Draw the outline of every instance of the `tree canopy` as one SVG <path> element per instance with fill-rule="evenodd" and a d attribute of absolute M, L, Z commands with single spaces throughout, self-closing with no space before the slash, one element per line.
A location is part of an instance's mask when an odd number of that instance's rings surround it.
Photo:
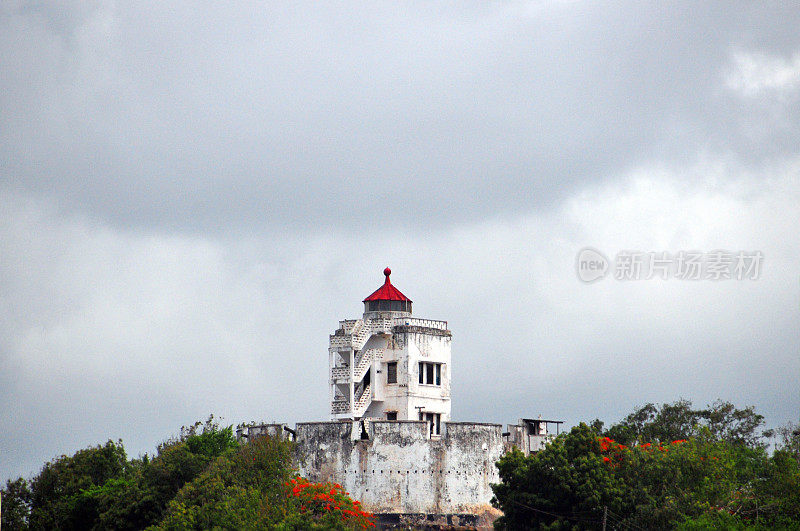
<path fill-rule="evenodd" d="M 121 441 L 83 449 L 70 456 L 64 455 L 46 464 L 30 482 L 22 478 L 7 482 L 3 492 L 2 530 L 130 530 L 279 528 L 290 529 L 360 529 L 372 526 L 371 517 L 337 485 L 312 484 L 292 474 L 292 442 L 263 437 L 241 446 L 233 436 L 232 427 L 221 427 L 210 417 L 205 423 L 199 422 L 181 429 L 179 435 L 160 444 L 154 455 L 128 460 Z M 295 493 L 298 484 L 304 485 L 301 491 L 319 496 L 309 499 Z"/>
<path fill-rule="evenodd" d="M 604 432 L 600 421 L 582 424 L 559 436 L 542 450 L 527 457 L 516 450 L 505 455 L 497 463 L 502 483 L 493 486 L 495 496 L 493 503 L 505 513 L 494 525 L 499 529 L 601 529 L 604 519 L 608 528 L 683 529 L 800 529 L 800 468 L 798 461 L 800 431 L 793 424 L 779 431 L 784 439 L 770 457 L 763 440 L 770 432 L 758 432 L 764 420 L 752 407 L 738 409 L 729 403 L 718 401 L 701 410 L 693 410 L 689 401 L 681 400 L 659 406 L 651 404 L 639 408 Z"/>

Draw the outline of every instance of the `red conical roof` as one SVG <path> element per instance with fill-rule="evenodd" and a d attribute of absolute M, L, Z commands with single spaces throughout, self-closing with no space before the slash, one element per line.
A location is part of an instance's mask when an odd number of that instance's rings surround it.
<path fill-rule="evenodd" d="M 391 271 L 388 267 L 384 269 L 385 281 L 383 285 L 364 300 L 364 302 L 379 300 L 383 300 L 404 301 L 413 302 L 404 295 L 396 288 L 391 284 L 390 277 Z"/>

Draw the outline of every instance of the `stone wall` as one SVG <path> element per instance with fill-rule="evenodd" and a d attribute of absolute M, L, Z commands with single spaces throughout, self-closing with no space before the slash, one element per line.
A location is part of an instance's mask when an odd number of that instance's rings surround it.
<path fill-rule="evenodd" d="M 369 511 L 377 513 L 457 515 L 462 514 L 492 514 L 496 512 L 490 505 L 492 493 L 490 484 L 500 482 L 495 463 L 504 451 L 501 425 L 451 422 L 444 424 L 444 433 L 438 438 L 429 438 L 427 423 L 419 421 L 372 421 L 363 423 L 363 430 L 368 438 L 362 439 L 362 424 L 358 422 L 332 422 L 298 423 L 295 430 L 296 452 L 296 465 L 300 474 L 315 482 L 327 481 L 339 483 Z M 264 434 L 288 436 L 282 425 L 274 424 L 243 435 L 252 437 Z"/>

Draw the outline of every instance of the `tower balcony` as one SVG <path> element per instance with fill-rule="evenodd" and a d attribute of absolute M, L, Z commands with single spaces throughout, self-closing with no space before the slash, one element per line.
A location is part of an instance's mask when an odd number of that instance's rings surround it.
<path fill-rule="evenodd" d="M 350 366 L 338 366 L 340 367 L 335 367 L 331 369 L 331 379 L 335 381 L 350 381 Z"/>
<path fill-rule="evenodd" d="M 372 400 L 372 386 L 369 384 L 360 386 L 356 391 L 355 399 L 351 407 L 350 401 L 345 396 L 337 396 L 331 404 L 331 415 L 345 415 L 352 418 L 358 418 L 362 417 L 368 408 Z"/>
<path fill-rule="evenodd" d="M 364 377 L 371 366 L 373 361 L 381 359 L 385 349 L 380 348 L 376 349 L 368 349 L 357 353 L 355 361 L 355 365 L 352 374 L 348 365 L 342 365 L 331 368 L 331 380 L 342 383 L 351 381 L 360 382 Z"/>
<path fill-rule="evenodd" d="M 332 403 L 331 414 L 336 415 L 348 414 L 351 410 L 349 400 L 343 398 L 339 399 L 335 399 Z"/>

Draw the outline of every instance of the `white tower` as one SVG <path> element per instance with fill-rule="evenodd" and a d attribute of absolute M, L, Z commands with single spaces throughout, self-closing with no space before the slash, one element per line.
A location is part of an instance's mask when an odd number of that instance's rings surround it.
<path fill-rule="evenodd" d="M 390 283 L 391 269 L 384 269 L 385 283 L 364 300 L 365 310 L 362 319 L 340 321 L 339 327 L 330 338 L 329 354 L 331 415 L 333 420 L 355 420 L 369 418 L 392 420 L 425 420 L 429 422 L 431 435 L 436 436 L 441 433 L 441 423 L 450 420 L 451 333 L 447 327 L 447 321 L 412 318 L 412 302 Z"/>

